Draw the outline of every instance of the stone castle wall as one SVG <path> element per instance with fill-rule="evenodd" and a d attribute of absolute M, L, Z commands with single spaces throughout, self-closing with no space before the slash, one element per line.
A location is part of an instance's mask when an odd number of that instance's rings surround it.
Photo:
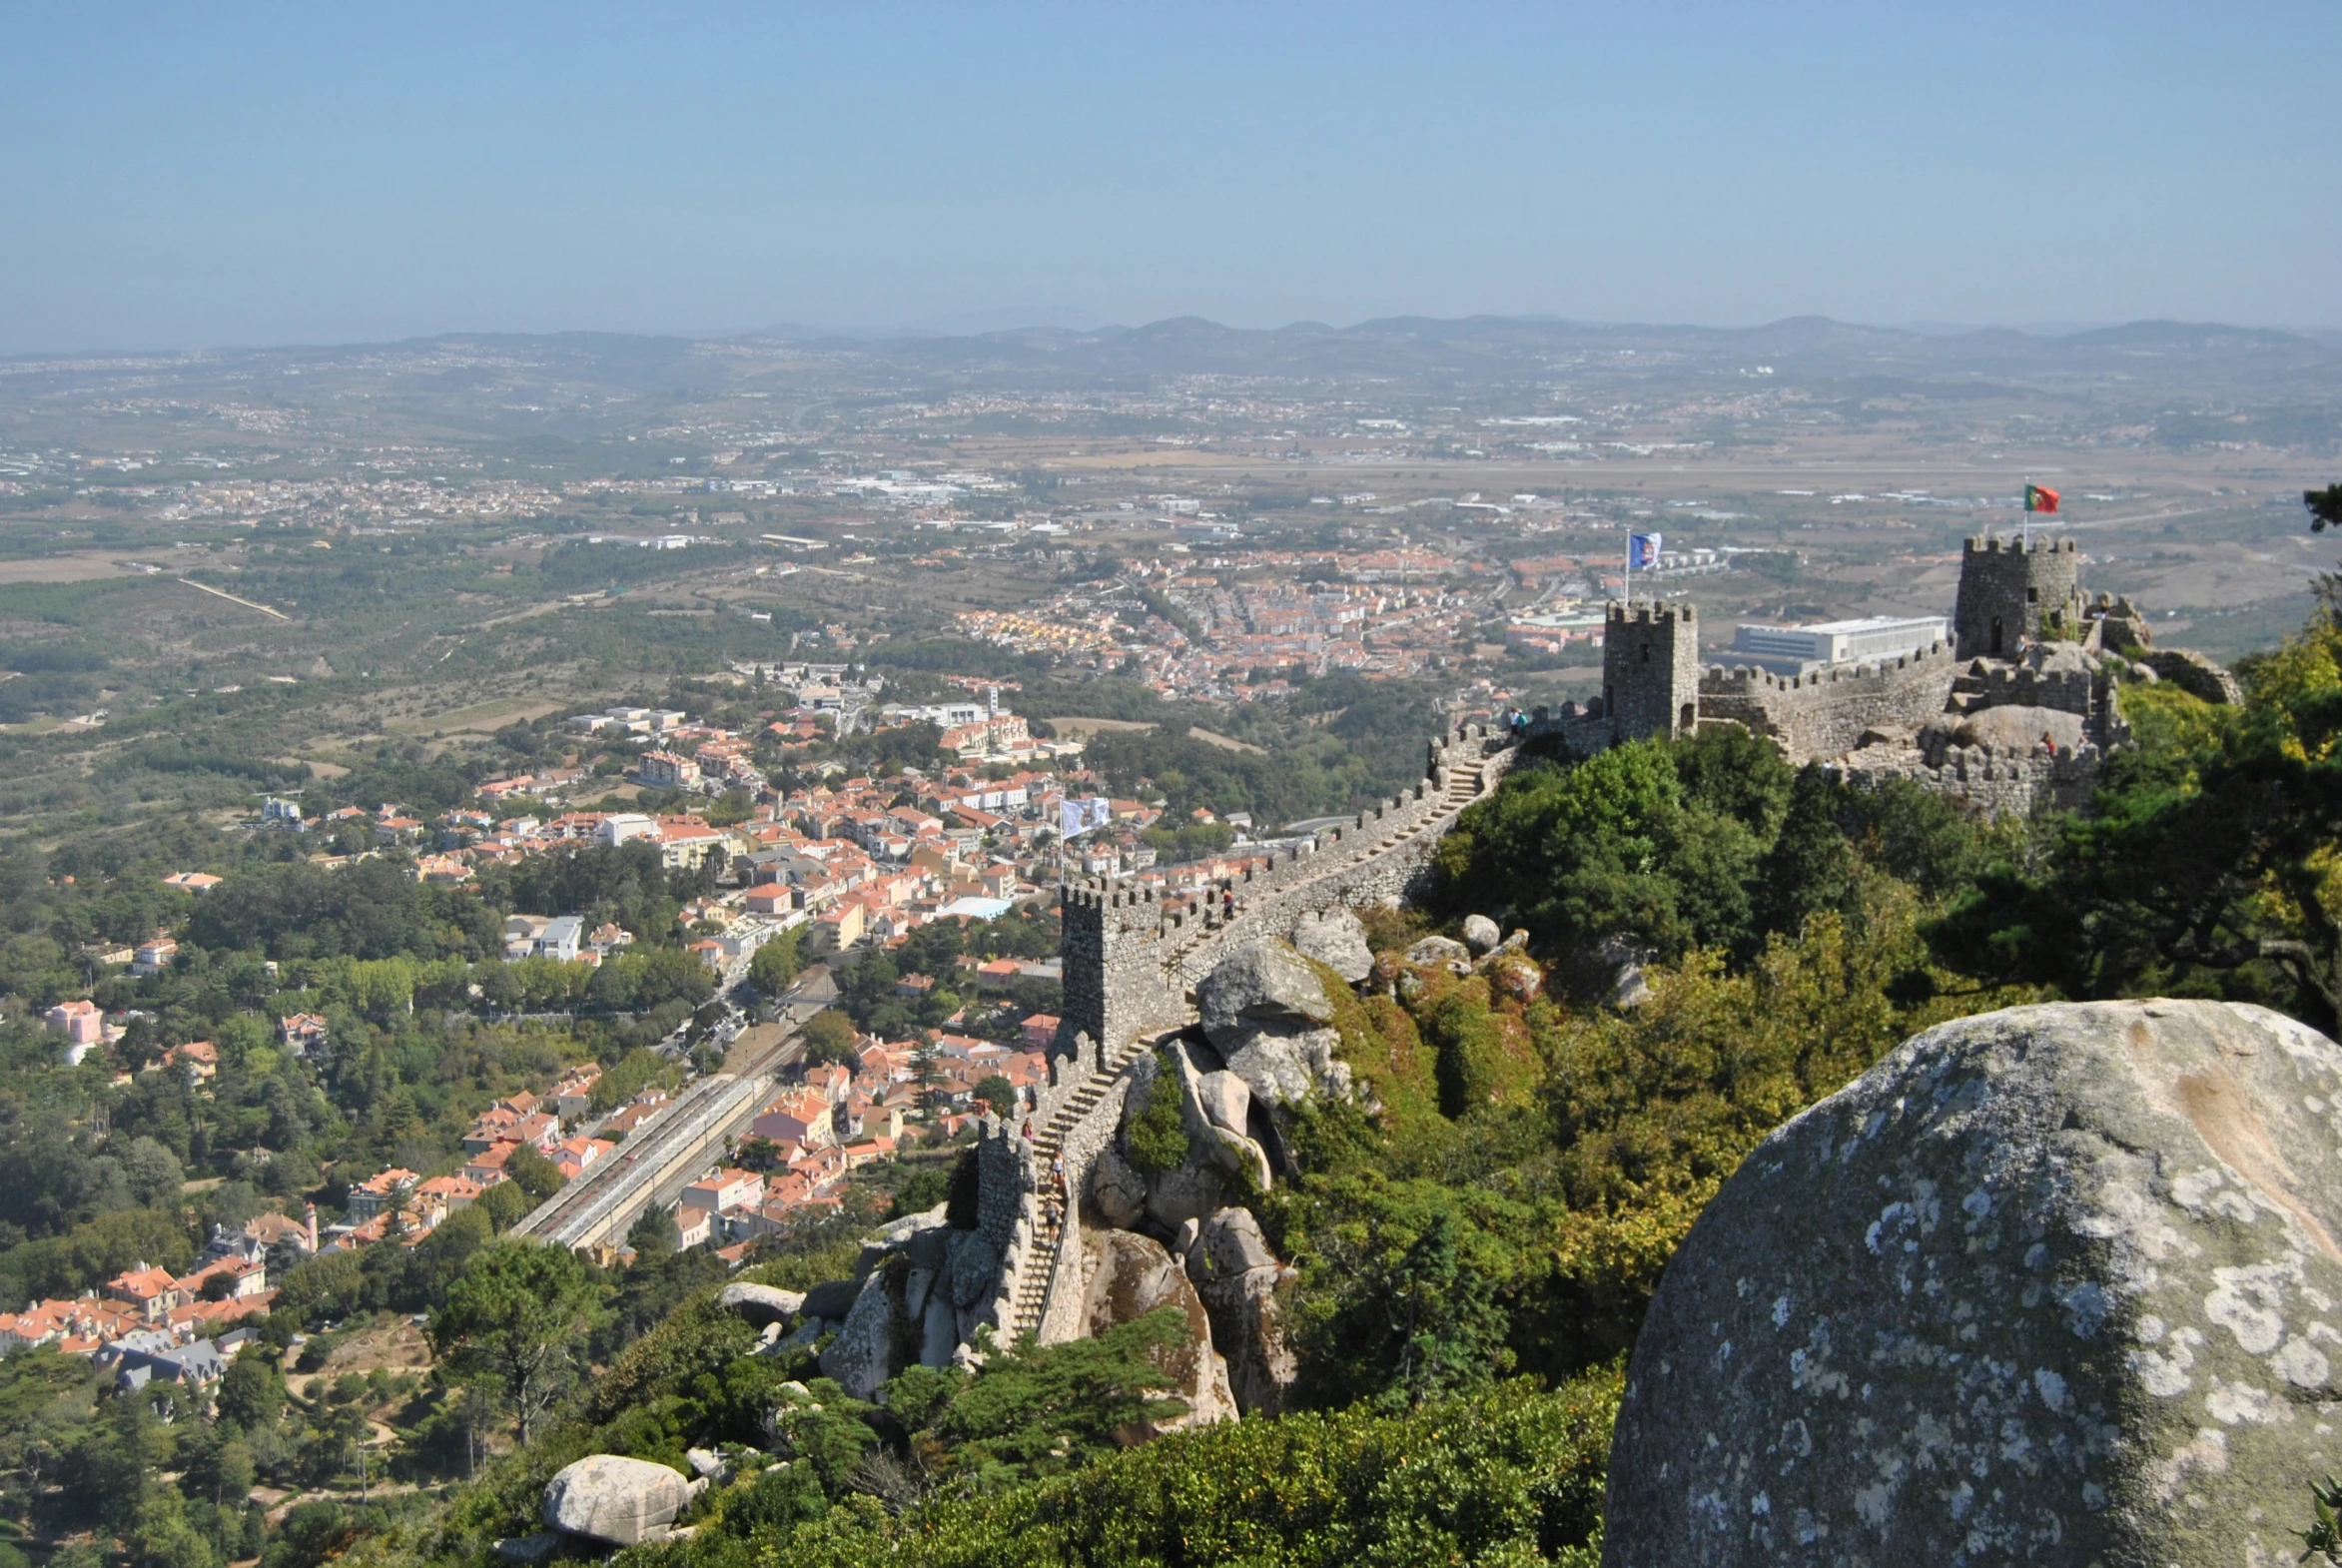
<path fill-rule="evenodd" d="M 1224 955 L 1230 935 L 1213 900 L 1192 903 L 1110 877 L 1069 880 L 1062 890 L 1065 1010 L 1057 1039 L 1062 1050 L 1078 1035 L 1117 1043 L 1185 1022 L 1188 990 Z M 1492 789 L 1513 755 L 1501 726 L 1468 724 L 1430 744 L 1426 777 L 1409 790 L 1359 814 L 1353 823 L 1320 832 L 1296 851 L 1275 852 L 1259 867 L 1225 884 L 1237 900 L 1236 930 L 1248 941 L 1260 934 L 1286 936 L 1303 915 L 1405 893 L 1418 881 L 1440 837 L 1428 826 L 1454 810 L 1444 796 L 1450 770 L 1468 761 L 1481 766 L 1481 791 Z M 1375 853 L 1359 854 L 1359 847 L 1403 833 L 1408 835 Z"/>
<path fill-rule="evenodd" d="M 1944 713 L 1959 667 L 1952 646 L 1939 642 L 1888 661 L 1832 667 L 1797 677 L 1740 666 L 1707 668 L 1698 687 L 1701 721 L 1735 721 L 1756 733 L 1777 739 L 1794 762 L 1837 756 L 1861 745 L 1865 731 L 1879 726 L 1916 728 Z"/>
<path fill-rule="evenodd" d="M 1868 748 L 1836 769 L 1850 784 L 1874 788 L 1898 779 L 1909 780 L 1958 803 L 1963 809 L 1982 816 L 2029 816 L 2036 808 L 2077 809 L 2087 805 L 2104 755 L 2095 744 L 2057 751 L 2039 745 L 2020 752 L 1983 746 L 1951 747 L 1933 764 L 1918 748 Z"/>
<path fill-rule="evenodd" d="M 1060 1136 L 1066 1200 L 1062 1231 L 1054 1252 L 1035 1243 L 1054 1183 L 1016 1125 L 983 1120 L 979 1145 L 979 1226 L 1000 1252 L 1001 1268 L 985 1321 L 1006 1328 L 1028 1269 L 1050 1270 L 1038 1336 L 1045 1344 L 1082 1335 L 1085 1285 L 1079 1209 L 1093 1167 L 1118 1134 L 1130 1085 L 1124 1069 L 1138 1054 L 1131 1043 L 1174 1032 L 1191 1022 L 1190 990 L 1238 943 L 1289 936 L 1303 916 L 1414 891 L 1459 803 L 1447 795 L 1454 768 L 1479 767 L 1477 798 L 1495 787 L 1513 758 L 1510 735 L 1498 725 L 1461 725 L 1428 746 L 1426 777 L 1414 787 L 1228 884 L 1238 900 L 1232 923 L 1213 905 L 1170 900 L 1112 878 L 1071 880 L 1063 889 L 1066 1012 L 1032 1121 L 1046 1128 L 1082 1086 L 1111 1069 L 1114 1082 Z"/>

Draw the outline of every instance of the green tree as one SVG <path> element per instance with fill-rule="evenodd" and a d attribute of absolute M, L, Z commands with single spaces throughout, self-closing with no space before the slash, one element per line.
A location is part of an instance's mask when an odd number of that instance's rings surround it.
<path fill-rule="evenodd" d="M 428 1332 L 434 1351 L 460 1373 L 474 1370 L 494 1376 L 516 1414 L 519 1442 L 529 1442 L 538 1416 L 562 1393 L 576 1368 L 576 1351 L 593 1315 L 595 1293 L 576 1257 L 561 1246 L 503 1237 L 482 1250 L 449 1290 L 445 1305 L 431 1315 Z"/>
<path fill-rule="evenodd" d="M 1536 1266 L 1502 1238 L 1501 1231 L 1528 1232 L 1529 1211 L 1480 1200 L 1500 1228 L 1476 1226 L 1461 1210 L 1457 1194 L 1435 1181 L 1419 1179 L 1385 1183 L 1370 1177 L 1314 1183 L 1300 1210 L 1312 1221 L 1299 1326 L 1311 1375 L 1304 1389 L 1311 1402 L 1334 1407 L 1364 1397 L 1387 1409 L 1406 1408 L 1441 1395 L 1479 1390 L 1512 1368 L 1508 1317 L 1498 1298 L 1499 1286 L 1520 1283 Z"/>
<path fill-rule="evenodd" d="M 1187 1157 L 1189 1145 L 1184 1126 L 1182 1093 L 1177 1073 L 1166 1056 L 1158 1056 L 1158 1070 L 1146 1088 L 1146 1103 L 1132 1120 L 1125 1137 L 1132 1165 L 1144 1174 L 1158 1174 L 1177 1170 Z"/>
<path fill-rule="evenodd" d="M 1837 791 L 1818 763 L 1810 763 L 1798 772 L 1780 832 L 1765 860 L 1763 881 L 1767 892 L 1767 916 L 1770 929 L 1794 933 L 1816 912 L 1845 907 L 1853 888 L 1856 870 L 1855 853 L 1838 821 Z"/>
<path fill-rule="evenodd" d="M 484 1215 L 496 1233 L 507 1231 L 536 1206 L 521 1187 L 510 1181 L 491 1184 L 472 1205 L 472 1209 Z"/>
<path fill-rule="evenodd" d="M 974 1098 L 992 1109 L 995 1115 L 1004 1119 L 1014 1114 L 1018 1104 L 1018 1096 L 1015 1087 L 1005 1076 L 994 1074 L 984 1078 L 974 1088 Z"/>
<path fill-rule="evenodd" d="M 518 1145 L 505 1162 L 504 1172 L 509 1181 L 534 1202 L 541 1202 L 558 1191 L 565 1183 L 557 1167 L 543 1155 L 528 1145 Z"/>
<path fill-rule="evenodd" d="M 802 1033 L 804 1044 L 804 1062 L 808 1067 L 831 1063 L 853 1064 L 857 1034 L 849 1018 L 834 1009 L 826 1009 L 807 1023 Z"/>
<path fill-rule="evenodd" d="M 1099 1336 L 1042 1348 L 1029 1337 L 990 1358 L 980 1373 L 947 1406 L 934 1427 L 939 1436 L 964 1450 L 963 1464 L 981 1473 L 999 1466 L 1017 1474 L 1034 1475 L 1073 1467 L 1118 1449 L 1129 1431 L 1184 1413 L 1186 1405 L 1165 1393 L 1174 1382 L 1161 1363 L 1160 1352 L 1189 1344 L 1191 1335 L 1182 1310 L 1165 1306 Z"/>
<path fill-rule="evenodd" d="M 251 1434 L 274 1430 L 285 1406 L 286 1390 L 281 1366 L 276 1356 L 264 1347 L 242 1351 L 225 1371 L 215 1395 L 215 1406 L 219 1419 Z"/>
<path fill-rule="evenodd" d="M 634 1250 L 636 1267 L 652 1265 L 677 1249 L 679 1237 L 673 1217 L 664 1207 L 654 1202 L 647 1206 L 630 1227 L 627 1234 L 627 1244 Z"/>
<path fill-rule="evenodd" d="M 757 948 L 749 962 L 747 978 L 761 996 L 770 1000 L 784 994 L 802 969 L 800 930 L 793 929 L 769 939 Z"/>

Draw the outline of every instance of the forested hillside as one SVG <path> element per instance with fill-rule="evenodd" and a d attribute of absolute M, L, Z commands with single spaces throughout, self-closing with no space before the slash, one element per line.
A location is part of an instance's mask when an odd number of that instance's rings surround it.
<path fill-rule="evenodd" d="M 629 1261 L 606 1270 L 506 1237 L 489 1209 L 415 1247 L 302 1264 L 215 1394 L 120 1399 L 80 1361 L 45 1348 L 0 1360 L 0 1508 L 54 1560 L 312 1568 L 328 1560 L 481 1565 L 536 1530 L 545 1479 L 581 1454 L 616 1453 L 713 1473 L 677 1539 L 628 1549 L 628 1562 L 711 1568 L 878 1564 L 1592 1562 L 1622 1362 L 1669 1256 L 1720 1183 L 1766 1134 L 1932 1023 L 2032 999 L 2174 994 L 2258 1001 L 2332 1029 L 2342 991 L 2342 904 L 2333 864 L 2342 826 L 2342 626 L 2323 615 L 2279 651 L 2244 664 L 2241 708 L 2142 682 L 2121 692 L 2140 744 L 2115 758 L 2088 813 L 1979 824 L 1915 787 L 1856 793 L 1737 730 L 1526 760 L 1442 844 L 1425 908 L 1372 912 L 1373 977 L 1338 1000 L 1339 1051 L 1360 1093 L 1295 1113 L 1286 1150 L 1295 1176 L 1246 1200 L 1280 1259 L 1297 1373 L 1288 1413 L 1186 1430 L 1174 1389 L 1189 1325 L 1166 1311 L 1069 1345 L 1001 1345 L 974 1371 L 907 1370 L 865 1402 L 819 1375 L 817 1340 L 771 1341 L 712 1300 L 724 1268 L 646 1226 Z M 336 1198 L 317 1162 L 428 1154 L 486 1099 L 593 1053 L 615 1074 L 647 1028 L 693 999 L 651 943 L 634 968 L 594 976 L 561 1038 L 483 1016 L 465 987 L 488 983 L 481 912 L 406 877 L 315 879 L 299 865 L 252 864 L 193 914 L 199 958 L 139 986 L 158 1043 L 206 1032 L 222 1045 L 220 1079 L 201 1106 L 164 1074 L 120 1086 L 50 1068 L 52 1046 L 22 1023 L 8 1034 L 5 1278 L 18 1296 L 192 1255 L 205 1227 L 285 1196 Z M 153 925 L 161 892 L 81 897 L 58 856 L 9 862 L 18 932 L 0 953 L 10 991 L 34 1003 L 65 990 L 71 934 Z M 285 1351 L 373 1313 L 419 1315 L 434 1354 L 428 1375 L 286 1382 Z M 654 925 L 693 889 L 617 856 L 572 867 L 561 900 Z M 852 1270 L 869 1209 L 770 1248 L 741 1278 L 800 1290 Z M 331 1016 L 337 1045 L 324 1083 L 304 1076 L 238 1010 L 260 1000 Z M 924 1022 L 892 977 L 959 957 L 940 937 L 847 985 L 841 1004 L 887 1027 Z M 1480 913 L 1528 934 L 1513 961 L 1463 972 L 1408 950 Z M 300 1498 L 351 1465 L 367 1410 L 404 1406 L 390 1486 Z M 908 1180 L 892 1211 L 969 1199 L 970 1173 L 939 1168 Z M 296 1503 L 273 1524 L 239 1501 L 259 1478 Z M 1008 929 L 985 950 L 1022 954 L 1032 933 Z"/>

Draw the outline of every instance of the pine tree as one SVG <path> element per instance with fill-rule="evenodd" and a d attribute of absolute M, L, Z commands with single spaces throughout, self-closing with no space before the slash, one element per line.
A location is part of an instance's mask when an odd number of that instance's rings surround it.
<path fill-rule="evenodd" d="M 1765 859 L 1762 890 L 1769 928 L 1795 935 L 1816 912 L 1843 907 L 1854 889 L 1856 864 L 1853 848 L 1836 820 L 1835 789 L 1818 763 L 1809 763 L 1800 771 L 1792 786 L 1788 809 L 1775 843 Z"/>

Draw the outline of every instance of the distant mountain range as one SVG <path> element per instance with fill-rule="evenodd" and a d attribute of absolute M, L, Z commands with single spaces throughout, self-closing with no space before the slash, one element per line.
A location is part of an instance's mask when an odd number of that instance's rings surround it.
<path fill-rule="evenodd" d="M 2303 332 L 2149 320 L 2052 337 L 1994 328 L 1952 333 L 1861 326 L 1808 315 L 1751 328 L 1589 323 L 1547 318 L 1486 316 L 1452 319 L 1387 317 L 1344 328 L 1306 321 L 1274 329 L 1233 328 L 1195 317 L 1090 331 L 1038 328 L 965 335 L 840 333 L 790 326 L 737 335 L 732 341 L 765 342 L 937 371 L 1023 368 L 1108 376 L 1197 374 L 1343 377 L 1372 372 L 1496 374 L 1552 365 L 1557 358 L 1659 356 L 1684 369 L 1772 370 L 1796 377 L 1973 372 L 1992 377 L 2127 372 L 2158 381 L 2174 373 L 2188 382 L 2301 377 L 2323 380 L 2342 374 L 2342 331 Z"/>

